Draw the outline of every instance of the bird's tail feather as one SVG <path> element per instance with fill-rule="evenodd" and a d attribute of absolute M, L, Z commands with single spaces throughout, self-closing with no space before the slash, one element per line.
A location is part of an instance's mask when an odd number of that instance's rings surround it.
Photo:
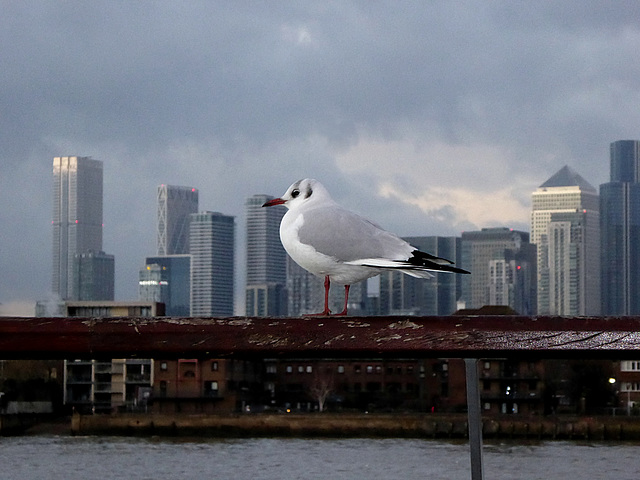
<path fill-rule="evenodd" d="M 424 252 L 414 250 L 411 257 L 407 260 L 393 260 L 378 258 L 372 258 L 362 259 L 346 262 L 346 264 L 364 266 L 374 268 L 399 270 L 411 276 L 422 278 L 429 278 L 434 276 L 429 271 L 469 274 L 470 272 L 454 266 L 452 262 L 446 259 L 434 256 Z"/>

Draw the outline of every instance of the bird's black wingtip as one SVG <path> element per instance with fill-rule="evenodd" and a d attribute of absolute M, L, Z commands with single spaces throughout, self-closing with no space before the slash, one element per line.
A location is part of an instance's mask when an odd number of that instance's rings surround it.
<path fill-rule="evenodd" d="M 413 250 L 411 258 L 407 259 L 409 263 L 418 267 L 424 267 L 430 270 L 463 274 L 470 274 L 471 272 L 458 267 L 454 266 L 453 262 L 447 259 L 435 256 L 418 250 Z"/>

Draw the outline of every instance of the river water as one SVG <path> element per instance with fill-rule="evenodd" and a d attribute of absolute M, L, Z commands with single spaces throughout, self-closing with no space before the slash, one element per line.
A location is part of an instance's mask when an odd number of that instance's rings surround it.
<path fill-rule="evenodd" d="M 387 479 L 440 479 L 453 480 L 470 478 L 469 450 L 466 443 L 435 440 L 399 439 L 278 439 L 180 440 L 159 438 L 40 436 L 0 437 L 0 480 L 78 480 L 95 479 L 114 480 L 215 479 L 236 480 L 351 479 L 364 480 Z M 601 479 L 636 480 L 640 478 L 640 444 L 583 443 L 555 441 L 532 443 L 490 443 L 484 445 L 484 475 L 486 480 L 543 479 Z"/>

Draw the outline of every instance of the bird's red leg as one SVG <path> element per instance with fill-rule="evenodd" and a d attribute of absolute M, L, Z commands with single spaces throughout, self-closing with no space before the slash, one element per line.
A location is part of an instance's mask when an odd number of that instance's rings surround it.
<path fill-rule="evenodd" d="M 344 306 L 343 311 L 335 315 L 343 316 L 346 316 L 347 314 L 348 299 L 349 293 L 350 285 L 345 285 L 345 295 Z"/>
<path fill-rule="evenodd" d="M 325 289 L 324 302 L 324 311 L 321 313 L 328 316 L 331 312 L 329 308 L 329 298 L 330 282 L 330 278 L 327 274 L 325 277 L 324 285 Z"/>
<path fill-rule="evenodd" d="M 316 314 L 307 315 L 310 316 L 327 316 L 331 314 L 331 312 L 329 308 L 329 296 L 330 284 L 330 280 L 329 276 L 325 276 L 324 285 L 325 289 L 324 304 L 324 311 Z"/>

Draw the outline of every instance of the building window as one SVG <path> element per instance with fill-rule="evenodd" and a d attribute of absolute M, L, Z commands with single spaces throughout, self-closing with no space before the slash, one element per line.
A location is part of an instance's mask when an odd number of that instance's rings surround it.
<path fill-rule="evenodd" d="M 381 374 L 382 372 L 382 367 L 380 365 L 376 365 L 375 367 L 375 371 L 377 374 Z"/>
<path fill-rule="evenodd" d="M 277 366 L 274 364 L 268 364 L 266 367 L 266 373 L 271 374 L 276 374 L 277 372 Z"/>
<path fill-rule="evenodd" d="M 287 365 L 286 368 L 286 373 L 290 374 L 293 373 L 293 366 L 289 365 Z"/>
<path fill-rule="evenodd" d="M 371 365 L 367 365 L 366 369 L 366 373 L 368 374 L 372 374 L 373 372 L 373 366 Z"/>
<path fill-rule="evenodd" d="M 211 366 L 211 371 L 213 372 L 218 371 L 219 366 L 217 361 L 212 361 Z"/>
<path fill-rule="evenodd" d="M 217 397 L 219 393 L 219 386 L 217 381 L 207 381 L 209 382 L 204 382 L 204 393 L 206 397 Z"/>
<path fill-rule="evenodd" d="M 640 383 L 636 382 L 622 382 L 620 391 L 623 392 L 636 392 L 640 391 Z"/>
<path fill-rule="evenodd" d="M 304 366 L 300 365 L 298 367 L 298 373 L 304 373 Z"/>
<path fill-rule="evenodd" d="M 621 364 L 621 368 L 620 366 L 621 371 L 640 371 L 640 361 L 622 361 Z"/>
<path fill-rule="evenodd" d="M 340 374 L 344 374 L 345 373 L 345 369 L 344 365 L 339 365 L 337 368 L 337 372 Z"/>
<path fill-rule="evenodd" d="M 361 366 L 359 365 L 355 365 L 354 368 L 354 372 L 357 374 L 361 373 Z"/>
<path fill-rule="evenodd" d="M 161 371 L 167 371 L 168 369 L 168 367 L 167 362 L 161 362 L 160 367 Z"/>
<path fill-rule="evenodd" d="M 308 373 L 308 374 L 312 373 L 313 369 L 311 365 L 307 365 L 309 366 L 306 366 L 306 373 Z"/>

